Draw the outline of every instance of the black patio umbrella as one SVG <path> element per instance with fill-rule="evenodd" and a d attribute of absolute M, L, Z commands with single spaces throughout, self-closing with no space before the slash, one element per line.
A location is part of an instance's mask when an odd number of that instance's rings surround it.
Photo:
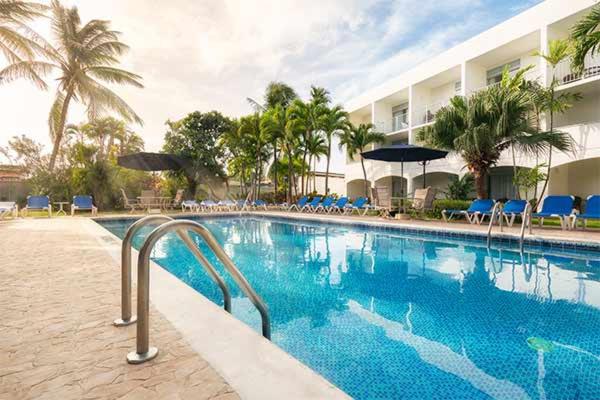
<path fill-rule="evenodd" d="M 147 171 L 153 171 L 176 170 L 184 169 L 190 165 L 191 165 L 191 160 L 187 158 L 181 157 L 173 154 L 161 153 L 141 152 L 118 157 L 117 164 L 125 168 Z"/>
<path fill-rule="evenodd" d="M 426 182 L 425 178 L 426 170 L 426 165 L 429 161 L 438 159 L 445 158 L 448 152 L 409 144 L 400 144 L 391 146 L 384 147 L 361 153 L 364 158 L 367 159 L 392 162 L 401 162 L 401 175 L 403 179 L 404 162 L 421 162 L 423 166 L 423 187 L 426 187 Z M 404 184 L 402 181 L 402 196 L 404 196 Z"/>

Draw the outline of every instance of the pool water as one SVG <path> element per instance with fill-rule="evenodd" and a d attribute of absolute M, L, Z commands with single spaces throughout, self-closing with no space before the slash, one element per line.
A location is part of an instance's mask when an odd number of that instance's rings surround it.
<path fill-rule="evenodd" d="M 487 249 L 484 242 L 421 237 L 394 231 L 380 231 L 362 227 L 241 216 L 234 218 L 203 218 L 198 220 L 211 231 L 269 307 L 272 321 L 272 341 L 356 399 L 600 399 L 600 252 L 526 250 L 522 255 L 515 248 Z M 180 240 L 175 235 L 168 235 L 158 242 L 153 252 L 154 261 L 217 304 L 222 304 L 222 295 Z M 260 315 L 228 277 L 233 299 L 233 315 L 260 332 Z M 122 238 L 132 221 L 100 221 L 105 228 Z M 133 245 L 138 249 L 151 228 L 141 230 Z M 226 276 L 215 257 L 210 253 L 211 262 Z M 211 252 L 202 244 L 205 255 Z"/>

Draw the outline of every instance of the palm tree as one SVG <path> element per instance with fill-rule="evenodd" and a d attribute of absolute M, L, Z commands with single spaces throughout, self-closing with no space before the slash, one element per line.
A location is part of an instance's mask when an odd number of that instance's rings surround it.
<path fill-rule="evenodd" d="M 600 5 L 596 5 L 589 14 L 575 24 L 571 31 L 571 37 L 573 44 L 573 54 L 571 62 L 572 67 L 577 71 L 581 73 L 585 66 L 585 58 L 588 54 L 592 56 L 600 52 Z"/>
<path fill-rule="evenodd" d="M 114 66 L 119 63 L 118 58 L 128 50 L 128 46 L 119 40 L 120 33 L 110 29 L 110 22 L 101 20 L 92 20 L 83 25 L 76 7 L 68 8 L 62 6 L 58 0 L 53 0 L 51 4 L 52 19 L 52 29 L 56 42 L 56 49 L 48 46 L 44 53 L 49 62 L 38 62 L 38 65 L 43 66 L 43 72 L 59 72 L 58 87 L 55 99 L 50 111 L 49 119 L 50 135 L 53 140 L 53 149 L 49 164 L 49 171 L 53 170 L 60 147 L 71 101 L 82 102 L 87 107 L 88 119 L 93 120 L 111 110 L 127 121 L 142 124 L 142 120 L 125 101 L 101 82 L 131 85 L 139 88 L 143 87 L 140 76 Z M 28 76 L 28 69 L 21 63 L 13 63 L 0 72 L 0 77 L 10 80 Z"/>
<path fill-rule="evenodd" d="M 261 116 L 257 113 L 240 118 L 239 130 L 243 141 L 247 142 L 249 151 L 250 151 L 255 161 L 253 191 L 253 198 L 257 200 L 260 196 L 260 187 L 263 175 L 263 168 L 264 162 L 268 157 L 268 148 L 267 150 L 268 138 L 266 132 L 260 128 Z"/>
<path fill-rule="evenodd" d="M 514 146 L 526 154 L 548 149 L 551 145 L 562 151 L 570 151 L 572 144 L 569 135 L 561 132 L 537 132 L 528 125 L 528 109 L 524 106 L 521 95 L 503 93 L 497 88 L 489 88 L 474 94 L 468 99 L 459 96 L 452 98 L 449 105 L 440 109 L 437 114 L 434 124 L 420 133 L 420 139 L 434 147 L 441 148 L 458 153 L 464 159 L 467 168 L 474 178 L 478 198 L 487 198 L 485 179 L 489 171 L 500 159 L 502 152 Z"/>
<path fill-rule="evenodd" d="M 274 161 L 273 163 L 274 185 L 275 194 L 278 194 L 278 170 L 277 172 L 279 156 L 278 155 L 279 144 L 285 135 L 285 131 L 287 122 L 287 116 L 285 108 L 280 104 L 276 104 L 274 107 L 270 108 L 261 116 L 260 129 L 265 132 L 272 144 Z"/>
<path fill-rule="evenodd" d="M 332 142 L 334 136 L 340 136 L 349 129 L 348 113 L 342 109 L 344 108 L 338 105 L 326 110 L 320 118 L 318 122 L 319 129 L 324 132 L 327 142 L 327 151 L 326 155 L 327 159 L 326 165 L 325 186 L 325 194 L 329 194 L 329 189 L 328 182 L 330 166 Z"/>
<path fill-rule="evenodd" d="M 29 28 L 26 24 L 36 18 L 45 16 L 48 7 L 44 5 L 36 3 L 18 0 L 0 0 L 0 51 L 11 65 L 18 65 L 21 72 L 21 76 L 31 81 L 37 86 L 42 89 L 46 89 L 47 85 L 40 76 L 48 72 L 48 69 L 45 64 L 34 61 L 35 56 L 43 52 L 45 42 L 42 38 Z M 0 76 L 0 81 L 9 78 Z"/>
<path fill-rule="evenodd" d="M 316 133 L 311 135 L 309 139 L 305 144 L 308 154 L 308 167 L 310 172 L 313 160 L 319 161 L 322 155 L 327 155 L 328 147 L 326 143 L 326 139 L 320 133 Z M 309 185 L 307 181 L 307 192 Z M 315 172 L 313 169 L 313 173 Z M 316 190 L 316 188 L 313 189 Z"/>
<path fill-rule="evenodd" d="M 285 109 L 298 97 L 294 89 L 288 85 L 283 82 L 279 82 L 273 81 L 268 84 L 265 92 L 264 99 L 264 106 L 266 109 L 270 109 L 274 108 L 278 105 Z"/>
<path fill-rule="evenodd" d="M 573 51 L 570 42 L 566 40 L 550 40 L 547 53 L 536 52 L 535 54 L 543 58 L 553 69 L 552 80 L 547 90 L 541 91 L 541 101 L 545 113 L 548 113 L 548 132 L 554 132 L 554 115 L 557 113 L 563 113 L 567 110 L 572 107 L 573 102 L 578 100 L 582 97 L 576 93 L 563 92 L 557 96 L 555 90 L 560 83 L 554 75 L 554 70 L 559 63 L 567 59 Z M 551 173 L 553 148 L 551 144 L 548 150 L 547 168 L 546 179 L 538 200 L 538 204 L 543 197 L 547 188 Z"/>
<path fill-rule="evenodd" d="M 369 196 L 369 184 L 362 154 L 369 145 L 385 143 L 385 134 L 375 131 L 375 126 L 370 123 L 367 124 L 361 124 L 357 126 L 350 124 L 349 129 L 342 134 L 340 138 L 340 148 L 345 147 L 348 157 L 353 158 L 357 153 L 359 154 L 364 177 L 364 190 L 365 196 Z"/>

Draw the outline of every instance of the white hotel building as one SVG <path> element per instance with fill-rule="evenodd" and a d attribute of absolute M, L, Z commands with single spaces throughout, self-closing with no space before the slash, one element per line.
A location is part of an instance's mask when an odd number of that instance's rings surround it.
<path fill-rule="evenodd" d="M 584 74 L 579 76 L 572 73 L 568 62 L 562 63 L 553 71 L 542 58 L 533 55 L 535 51 L 545 52 L 550 40 L 567 38 L 571 27 L 598 2 L 594 0 L 548 0 L 508 20 L 419 65 L 378 87 L 372 89 L 345 104 L 353 123 L 374 123 L 378 131 L 386 133 L 386 145 L 401 143 L 414 143 L 418 130 L 434 121 L 436 111 L 456 95 L 466 96 L 499 80 L 506 64 L 513 71 L 532 65 L 528 77 L 548 86 L 554 75 L 561 83 L 557 90 L 578 92 L 584 97 L 564 114 L 555 118 L 556 129 L 570 133 L 576 144 L 575 154 L 554 153 L 549 193 L 578 195 L 583 198 L 592 193 L 600 193 L 600 56 L 587 58 Z M 427 184 L 445 191 L 450 178 L 465 174 L 464 162 L 457 156 L 450 155 L 445 159 L 431 162 L 427 167 Z M 388 186 L 395 197 L 400 194 L 401 187 L 400 164 L 365 160 L 368 178 L 373 186 Z M 512 181 L 512 160 L 507 153 L 490 174 L 488 181 L 490 198 L 514 197 Z M 346 160 L 345 174 L 347 194 L 351 197 L 362 195 L 364 191 L 363 174 L 358 157 Z M 409 194 L 423 185 L 422 166 L 409 162 L 404 168 L 405 186 Z M 519 156 L 517 162 L 522 167 L 533 167 L 537 162 L 531 157 Z M 545 157 L 541 157 L 539 163 L 545 162 Z"/>

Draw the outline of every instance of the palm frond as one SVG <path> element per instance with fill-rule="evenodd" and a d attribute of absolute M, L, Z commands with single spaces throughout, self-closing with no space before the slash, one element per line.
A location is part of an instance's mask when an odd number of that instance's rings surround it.
<path fill-rule="evenodd" d="M 56 66 L 50 63 L 39 61 L 17 61 L 0 70 L 0 81 L 3 83 L 8 83 L 21 78 L 24 78 L 31 81 L 40 89 L 46 90 L 48 86 L 42 78 L 42 76 L 49 74 Z"/>
<path fill-rule="evenodd" d="M 142 77 L 136 74 L 117 68 L 105 66 L 93 66 L 85 69 L 85 72 L 89 73 L 92 76 L 102 80 L 106 82 L 120 84 L 126 84 L 134 86 L 140 88 L 144 87 L 140 81 Z"/>
<path fill-rule="evenodd" d="M 61 113 L 63 109 L 65 98 L 65 94 L 60 91 L 56 93 L 55 99 L 51 107 L 48 119 L 49 130 L 51 139 L 54 141 L 57 135 L 60 130 L 60 121 Z"/>

